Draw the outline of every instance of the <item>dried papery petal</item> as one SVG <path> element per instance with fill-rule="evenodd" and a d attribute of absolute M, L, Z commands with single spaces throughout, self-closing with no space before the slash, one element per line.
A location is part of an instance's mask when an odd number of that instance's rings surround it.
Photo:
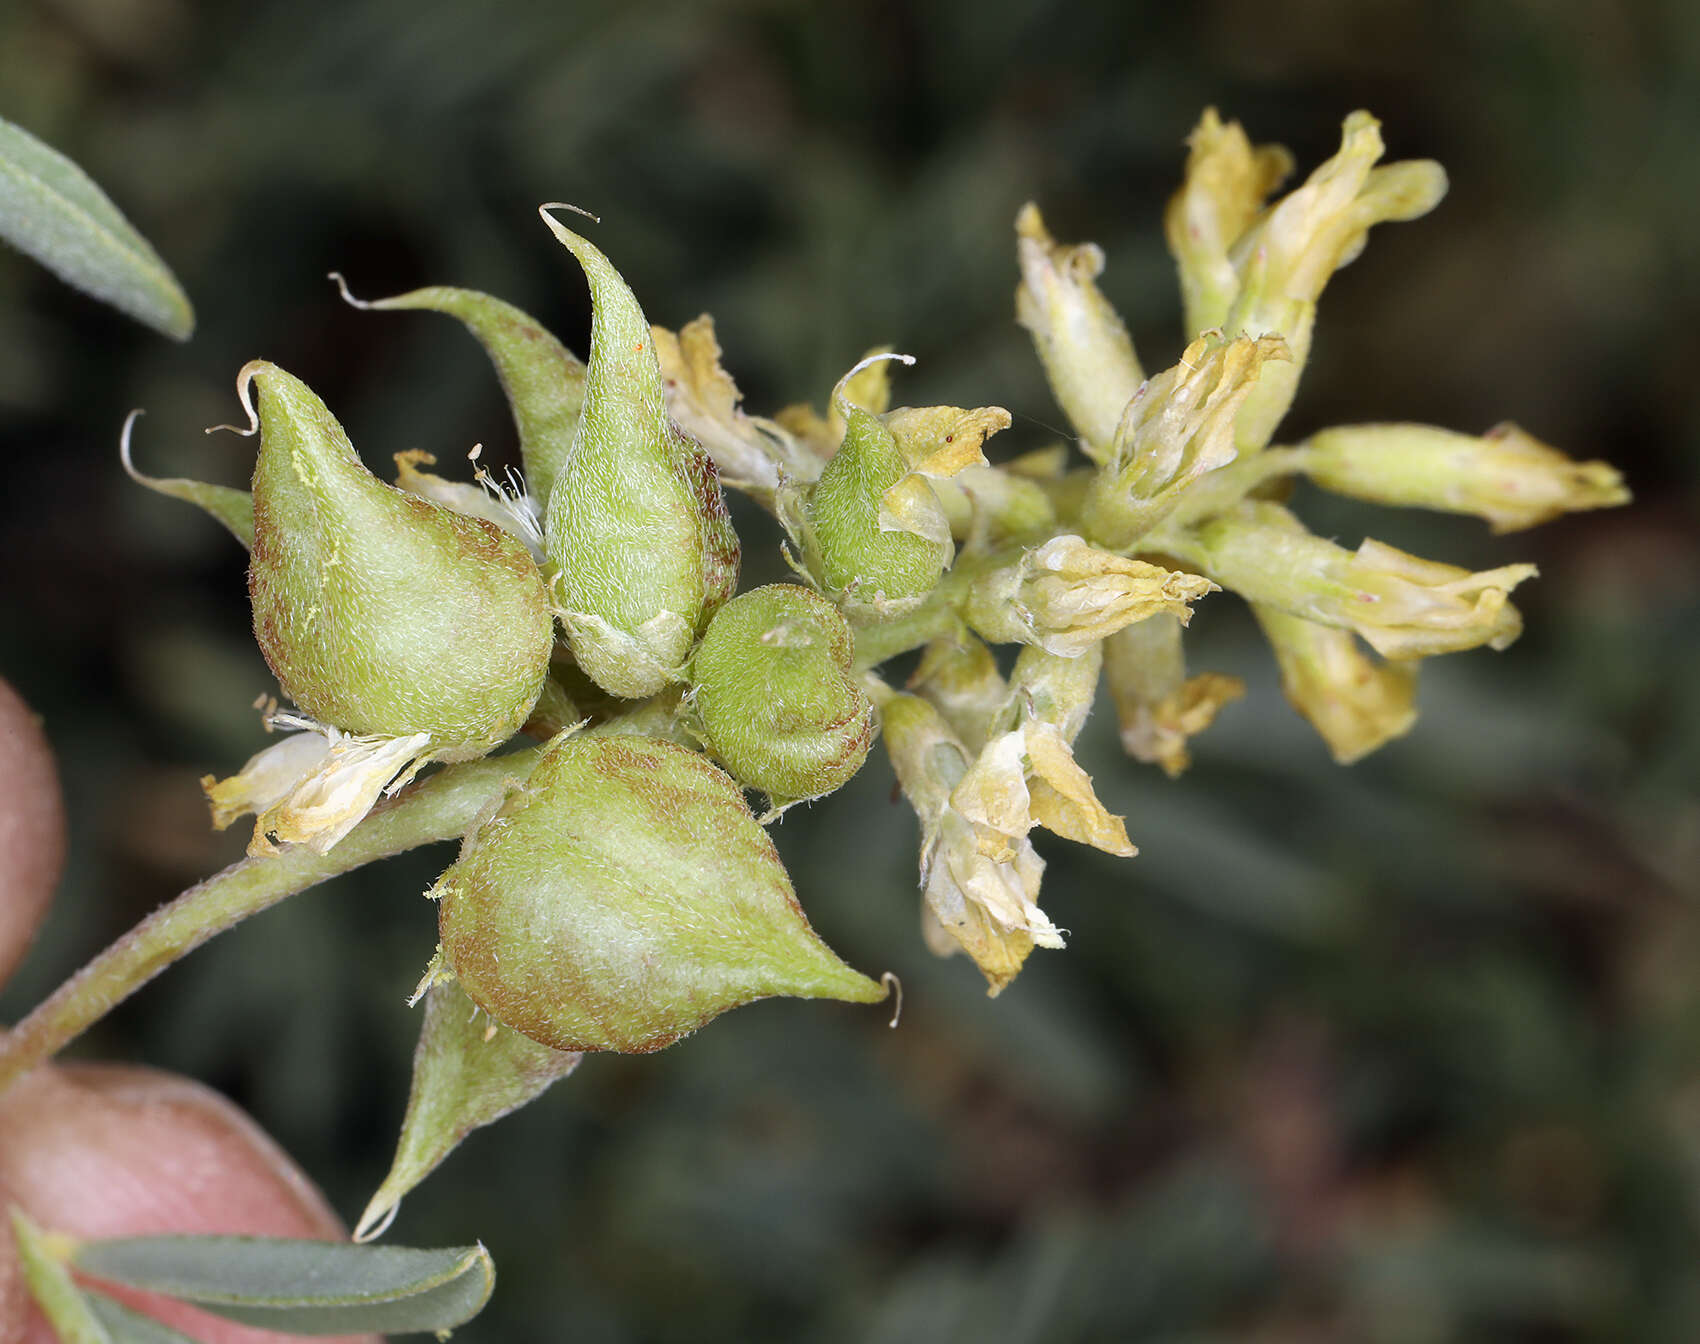
<path fill-rule="evenodd" d="M 276 843 L 304 842 L 317 853 L 325 853 L 362 821 L 381 795 L 402 788 L 434 756 L 431 738 L 424 733 L 395 738 L 349 736 L 332 728 L 276 714 L 271 720 L 288 720 L 285 726 L 301 729 L 254 756 L 237 775 L 220 781 L 207 775 L 201 782 L 212 806 L 214 827 L 221 830 L 245 813 L 257 814 L 248 853 L 257 856 L 275 852 Z"/>
<path fill-rule="evenodd" d="M 723 365 L 712 318 L 705 314 L 684 325 L 677 334 L 657 325 L 651 328 L 661 372 L 666 384 L 668 412 L 676 423 L 701 444 L 712 457 L 723 484 L 770 500 L 783 477 L 803 481 L 815 479 L 827 453 L 817 454 L 777 421 L 748 415 L 738 407 L 742 395 Z"/>
<path fill-rule="evenodd" d="M 967 951 L 987 978 L 990 994 L 998 994 L 1011 981 L 1034 946 L 1062 947 L 1062 934 L 1036 903 L 1044 866 L 1027 839 L 1027 798 L 1017 743 L 990 742 L 979 755 L 985 766 L 970 781 L 970 756 L 935 709 L 920 697 L 886 692 L 877 697 L 886 744 L 900 785 L 918 815 L 922 828 L 921 881 L 929 946 L 942 956 L 954 950 Z M 957 789 L 965 802 L 985 820 L 975 820 L 958 808 Z"/>
<path fill-rule="evenodd" d="M 977 633 L 989 641 L 1027 643 L 1067 657 L 1077 656 L 1119 628 L 1162 612 L 1189 620 L 1189 604 L 1216 587 L 1207 579 L 1120 556 L 1089 545 L 1078 536 L 1063 535 L 1022 553 L 1016 561 L 994 570 L 975 585 L 964 605 L 964 616 Z"/>
<path fill-rule="evenodd" d="M 1134 759 L 1161 766 L 1171 778 L 1178 777 L 1191 764 L 1186 740 L 1208 728 L 1224 706 L 1245 696 L 1245 684 L 1238 678 L 1210 672 L 1187 677 L 1180 622 L 1172 617 L 1160 615 L 1129 626 L 1106 639 L 1103 644 L 1106 678 L 1117 712 L 1123 749 Z"/>
<path fill-rule="evenodd" d="M 701 446 L 674 423 L 666 410 L 666 392 L 649 323 L 631 290 L 599 249 L 552 218 L 544 206 L 544 222 L 582 266 L 591 290 L 593 314 L 585 397 L 570 451 L 550 493 L 545 519 L 547 554 L 559 577 L 561 617 L 575 658 L 586 674 L 611 695 L 641 699 L 680 679 L 689 649 L 714 612 L 735 590 L 740 554 L 713 463 Z"/>
<path fill-rule="evenodd" d="M 1351 632 L 1310 621 L 1255 602 L 1251 607 L 1276 656 L 1285 695 L 1294 708 L 1316 729 L 1339 764 L 1351 764 L 1409 731 L 1417 720 L 1415 697 L 1418 661 L 1386 662 L 1365 655 Z"/>

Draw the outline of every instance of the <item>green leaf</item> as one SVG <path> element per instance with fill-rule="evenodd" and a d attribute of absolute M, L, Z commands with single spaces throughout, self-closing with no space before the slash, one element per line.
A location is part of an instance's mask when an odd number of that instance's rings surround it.
<path fill-rule="evenodd" d="M 93 1289 L 84 1292 L 84 1299 L 92 1314 L 104 1329 L 112 1344 L 196 1344 L 188 1336 Z"/>
<path fill-rule="evenodd" d="M 362 1331 L 393 1333 L 446 1331 L 472 1318 L 487 1302 L 494 1285 L 494 1266 L 482 1245 L 431 1250 L 290 1239 L 208 1236 L 159 1236 L 92 1242 L 78 1246 L 72 1261 L 81 1272 L 103 1279 L 180 1298 L 226 1318 L 267 1329 L 304 1334 L 337 1334 Z"/>
<path fill-rule="evenodd" d="M 68 1240 L 43 1231 L 15 1205 L 10 1208 L 11 1221 L 25 1284 L 62 1344 L 115 1344 L 72 1280 L 63 1259 L 71 1248 Z"/>
<path fill-rule="evenodd" d="M 168 268 L 95 183 L 75 163 L 15 125 L 0 118 L 0 237 L 47 267 L 66 282 L 176 340 L 186 340 L 194 329 L 194 315 L 188 299 Z"/>
<path fill-rule="evenodd" d="M 578 1065 L 581 1053 L 559 1051 L 537 1043 L 483 1013 L 456 983 L 440 981 L 429 990 L 419 1042 L 416 1050 L 411 1092 L 393 1166 L 361 1217 L 354 1236 L 361 1241 L 376 1234 L 407 1192 L 422 1181 L 473 1129 L 489 1124 L 530 1101 Z"/>

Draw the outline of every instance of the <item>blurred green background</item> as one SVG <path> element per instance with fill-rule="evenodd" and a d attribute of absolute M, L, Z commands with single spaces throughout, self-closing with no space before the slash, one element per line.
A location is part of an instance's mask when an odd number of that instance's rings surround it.
<path fill-rule="evenodd" d="M 594 1060 L 531 1108 L 474 1138 L 406 1204 L 392 1237 L 416 1245 L 484 1239 L 503 1279 L 467 1341 L 1386 1341 L 1686 1341 L 1700 1336 L 1700 634 L 1695 373 L 1700 364 L 1700 10 L 1682 0 L 1607 6 L 1564 0 L 1116 3 L 439 3 L 417 0 L 12 0 L 0 6 L 0 111 L 78 159 L 159 247 L 198 305 L 198 335 L 176 348 L 71 293 L 14 253 L 0 256 L 1 668 L 39 708 L 61 753 L 75 836 L 63 900 L 0 1011 L 7 1020 L 162 899 L 239 854 L 243 836 L 209 832 L 197 776 L 234 769 L 263 741 L 250 702 L 272 685 L 248 634 L 241 551 L 212 523 L 123 479 L 115 447 L 124 412 L 144 405 L 136 452 L 144 470 L 242 483 L 253 447 L 202 427 L 240 417 L 231 380 L 247 358 L 275 359 L 322 393 L 375 467 L 401 448 L 512 453 L 512 428 L 482 353 L 446 318 L 351 311 L 323 277 L 338 268 L 362 296 L 442 282 L 493 290 L 539 315 L 582 351 L 589 316 L 582 277 L 532 214 L 539 200 L 576 201 L 657 322 L 710 312 L 752 409 L 812 398 L 873 343 L 916 354 L 898 398 L 1010 407 L 1004 452 L 1047 442 L 1060 420 L 1012 314 L 1014 211 L 1032 197 L 1061 238 L 1096 240 L 1149 370 L 1179 354 L 1179 309 L 1159 224 L 1193 121 L 1210 102 L 1314 167 L 1358 105 L 1382 116 L 1392 157 L 1440 158 L 1453 194 L 1420 224 L 1386 227 L 1329 289 L 1289 438 L 1332 422 L 1405 418 L 1479 431 L 1508 416 L 1555 445 L 1624 467 L 1638 502 L 1503 540 L 1471 521 L 1400 515 L 1301 493 L 1312 526 L 1353 546 L 1366 533 L 1456 563 L 1538 562 L 1520 644 L 1428 663 L 1417 731 L 1356 768 L 1339 769 L 1283 701 L 1249 616 L 1228 597 L 1203 603 L 1189 641 L 1194 666 L 1245 675 L 1252 689 L 1197 745 L 1195 768 L 1177 784 L 1121 758 L 1104 708 L 1082 754 L 1143 853 L 1129 862 L 1046 843 L 1045 909 L 1073 934 L 993 1003 L 966 961 L 933 962 L 917 935 L 913 821 L 879 758 L 840 796 L 788 816 L 776 836 L 815 924 L 854 965 L 903 976 L 906 1015 L 782 1001 L 751 1006 L 657 1057 Z M 78 1050 L 177 1068 L 227 1091 L 276 1134 L 351 1218 L 384 1173 L 404 1102 L 416 1016 L 402 1004 L 435 944 L 425 890 L 447 848 L 336 881 L 230 933 L 115 1013 Z M 779 574 L 773 529 L 743 509 L 749 581 Z"/>

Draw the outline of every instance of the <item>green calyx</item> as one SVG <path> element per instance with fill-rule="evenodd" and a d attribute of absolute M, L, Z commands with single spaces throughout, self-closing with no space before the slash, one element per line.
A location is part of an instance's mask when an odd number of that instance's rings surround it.
<path fill-rule="evenodd" d="M 365 468 L 329 409 L 305 384 L 272 364 L 256 360 L 243 368 L 238 383 L 262 437 L 253 480 L 254 536 L 249 582 L 257 641 L 286 695 L 314 718 L 349 733 L 389 737 L 426 733 L 439 760 L 479 756 L 517 732 L 537 699 L 548 667 L 553 632 L 543 579 L 523 545 L 491 523 L 462 515 L 382 483 Z"/>
<path fill-rule="evenodd" d="M 664 384 L 648 323 L 633 293 L 600 250 L 550 217 L 545 206 L 542 218 L 581 264 L 590 286 L 594 314 L 583 404 L 569 451 L 550 492 L 545 519 L 545 551 L 558 576 L 561 613 L 570 647 L 581 668 L 610 695 L 645 698 L 680 678 L 680 670 L 708 618 L 735 590 L 740 554 L 713 463 L 700 446 L 676 426 L 666 412 Z"/>
<path fill-rule="evenodd" d="M 555 1050 L 649 1052 L 665 1047 L 729 1009 L 774 994 L 872 1003 L 885 997 L 881 985 L 848 967 L 821 942 L 803 914 L 776 851 L 731 779 L 699 754 L 654 737 L 581 733 L 556 739 L 523 786 L 466 838 L 460 859 L 437 882 L 442 957 L 468 996 L 498 1021 Z"/>
<path fill-rule="evenodd" d="M 768 795 L 777 804 L 823 795 L 841 786 L 861 768 L 876 733 L 873 706 L 849 674 L 855 649 L 853 633 L 837 609 L 814 593 L 795 585 L 771 585 L 742 594 L 719 611 L 706 632 L 692 662 L 693 699 L 710 749 L 739 781 Z"/>

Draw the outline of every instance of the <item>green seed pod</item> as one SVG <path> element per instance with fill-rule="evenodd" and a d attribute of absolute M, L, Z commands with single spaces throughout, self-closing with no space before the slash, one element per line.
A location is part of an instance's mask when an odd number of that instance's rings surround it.
<path fill-rule="evenodd" d="M 545 501 L 570 447 L 584 397 L 585 365 L 537 321 L 518 308 L 483 292 L 446 286 L 432 286 L 372 302 L 354 298 L 340 274 L 331 273 L 347 303 L 363 310 L 430 310 L 457 318 L 486 350 L 497 373 L 515 421 L 528 491 L 539 501 Z"/>
<path fill-rule="evenodd" d="M 657 738 L 582 733 L 553 742 L 525 784 L 467 838 L 460 858 L 437 883 L 442 957 L 469 997 L 499 1021 L 554 1050 L 609 1050 L 640 1053 L 662 1049 L 728 1009 L 774 994 L 875 1003 L 885 995 L 880 985 L 846 966 L 822 943 L 805 918 L 768 834 L 753 818 L 736 783 L 700 754 Z"/>
<path fill-rule="evenodd" d="M 521 543 L 490 522 L 470 518 L 386 485 L 365 469 L 334 416 L 306 385 L 274 365 L 255 360 L 238 377 L 245 401 L 256 391 L 261 444 L 253 480 L 255 533 L 249 576 L 256 640 L 286 694 L 313 717 L 348 733 L 390 738 L 426 733 L 436 760 L 479 757 L 520 729 L 541 690 L 554 637 L 541 574 Z"/>
<path fill-rule="evenodd" d="M 844 440 L 807 496 L 803 511 L 806 553 L 811 569 L 830 592 L 842 594 L 848 610 L 864 609 L 876 616 L 895 614 L 915 605 L 936 585 L 954 555 L 948 522 L 929 483 L 914 471 L 891 429 L 877 416 L 843 398 L 842 383 L 833 400 L 846 425 Z"/>
<path fill-rule="evenodd" d="M 849 675 L 854 652 L 853 633 L 835 607 L 812 592 L 796 585 L 771 585 L 742 594 L 722 608 L 711 623 L 693 659 L 694 701 L 710 748 L 738 780 L 769 795 L 776 805 L 826 794 L 844 784 L 863 764 L 875 733 L 874 707 Z"/>
<path fill-rule="evenodd" d="M 692 645 L 712 614 L 735 590 L 740 552 L 712 461 L 699 444 L 676 426 L 666 412 L 665 388 L 648 322 L 631 291 L 601 251 L 551 218 L 544 207 L 543 219 L 584 268 L 594 305 L 584 404 L 570 449 L 549 496 L 545 522 L 546 554 L 558 573 L 567 640 L 579 665 L 604 691 L 627 698 L 646 698 L 676 679 Z"/>

